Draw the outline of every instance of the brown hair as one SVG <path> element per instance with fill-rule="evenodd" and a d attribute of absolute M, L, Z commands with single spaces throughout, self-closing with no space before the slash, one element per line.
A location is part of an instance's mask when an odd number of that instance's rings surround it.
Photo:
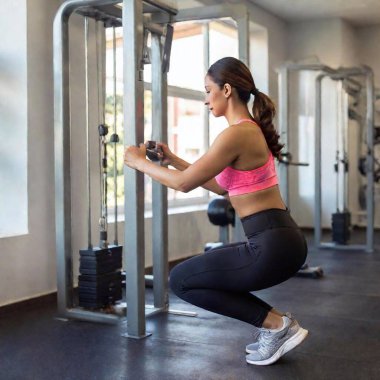
<path fill-rule="evenodd" d="M 276 112 L 274 103 L 267 95 L 259 91 L 256 87 L 251 72 L 245 64 L 236 58 L 230 57 L 225 57 L 212 64 L 206 74 L 211 77 L 214 82 L 222 89 L 225 83 L 230 84 L 237 91 L 239 98 L 247 104 L 252 93 L 254 96 L 254 100 L 252 110 L 253 120 L 258 123 L 263 133 L 269 148 L 274 156 L 279 158 L 280 152 L 284 145 L 279 142 L 279 136 L 273 124 L 273 119 Z"/>

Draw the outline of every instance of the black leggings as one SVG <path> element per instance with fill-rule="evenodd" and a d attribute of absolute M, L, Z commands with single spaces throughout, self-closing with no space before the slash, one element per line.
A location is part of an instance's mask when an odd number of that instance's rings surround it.
<path fill-rule="evenodd" d="M 304 263 L 307 255 L 307 245 L 304 236 L 290 215 L 289 210 L 269 209 L 242 218 L 243 227 L 248 240 L 247 242 L 228 244 L 191 258 L 175 266 L 170 274 L 170 286 L 174 293 L 182 299 L 194 305 L 213 312 L 243 321 L 256 326 L 261 327 L 268 313 L 272 307 L 254 295 L 250 293 L 276 285 L 294 276 Z"/>

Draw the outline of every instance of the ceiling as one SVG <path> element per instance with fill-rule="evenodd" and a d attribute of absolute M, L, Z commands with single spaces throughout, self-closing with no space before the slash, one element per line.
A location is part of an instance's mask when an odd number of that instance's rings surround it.
<path fill-rule="evenodd" d="M 380 24 L 380 0 L 248 0 L 252 3 L 259 6 L 263 9 L 289 22 L 326 18 L 341 18 L 348 21 L 355 26 L 359 26 Z M 231 0 L 227 2 L 233 2 Z"/>
<path fill-rule="evenodd" d="M 346 20 L 355 26 L 380 25 L 380 0 L 246 0 L 245 1 L 250 2 L 288 22 L 295 22 L 307 20 L 326 18 L 341 18 Z M 213 5 L 223 3 L 235 4 L 243 2 L 245 0 L 167 0 L 174 4 L 180 9 L 195 7 L 205 5 Z"/>

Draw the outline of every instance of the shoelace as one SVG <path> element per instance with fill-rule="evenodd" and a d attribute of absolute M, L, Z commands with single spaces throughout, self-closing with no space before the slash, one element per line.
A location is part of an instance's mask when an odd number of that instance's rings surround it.
<path fill-rule="evenodd" d="M 261 333 L 259 340 L 259 344 L 258 351 L 262 357 L 266 358 L 269 354 L 270 357 L 271 352 L 275 349 L 278 342 L 287 332 L 290 326 L 290 324 L 286 326 L 285 326 L 284 330 L 274 333 L 269 330 L 262 330 Z M 273 339 L 276 334 L 281 333 L 279 332 L 283 333 L 280 335 L 282 336 L 277 339 Z"/>
<path fill-rule="evenodd" d="M 273 339 L 273 335 L 274 334 L 269 331 L 262 331 L 260 337 L 258 351 L 262 357 L 266 357 L 270 351 L 274 348 L 276 342 Z"/>

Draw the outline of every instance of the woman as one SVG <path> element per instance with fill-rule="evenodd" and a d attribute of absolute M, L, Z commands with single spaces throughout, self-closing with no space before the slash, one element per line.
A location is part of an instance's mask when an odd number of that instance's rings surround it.
<path fill-rule="evenodd" d="M 246 322 L 259 328 L 260 333 L 257 342 L 246 346 L 246 360 L 248 364 L 265 365 L 273 363 L 304 340 L 308 332 L 300 326 L 292 316 L 276 310 L 250 292 L 274 286 L 293 276 L 301 267 L 305 261 L 308 247 L 301 231 L 291 217 L 281 198 L 273 159 L 278 157 L 283 146 L 279 142 L 279 137 L 272 123 L 276 108 L 270 98 L 257 89 L 249 69 L 240 61 L 231 57 L 226 57 L 213 64 L 209 69 L 205 78 L 206 99 L 205 104 L 215 117 L 225 116 L 229 126 L 219 134 L 207 152 L 196 163 L 190 164 L 173 154 L 165 144 L 159 144 L 163 151 L 162 158 L 164 163 L 173 166 L 175 170 L 156 165 L 146 159 L 146 147 L 142 144 L 138 147 L 128 146 L 125 151 L 125 164 L 150 176 L 160 183 L 176 190 L 187 192 L 201 186 L 217 194 L 228 196 L 243 225 L 248 241 L 226 245 L 189 259 L 176 266 L 170 273 L 170 285 L 174 293 L 184 300 L 201 308 Z M 252 93 L 254 100 L 251 116 L 247 104 Z"/>

